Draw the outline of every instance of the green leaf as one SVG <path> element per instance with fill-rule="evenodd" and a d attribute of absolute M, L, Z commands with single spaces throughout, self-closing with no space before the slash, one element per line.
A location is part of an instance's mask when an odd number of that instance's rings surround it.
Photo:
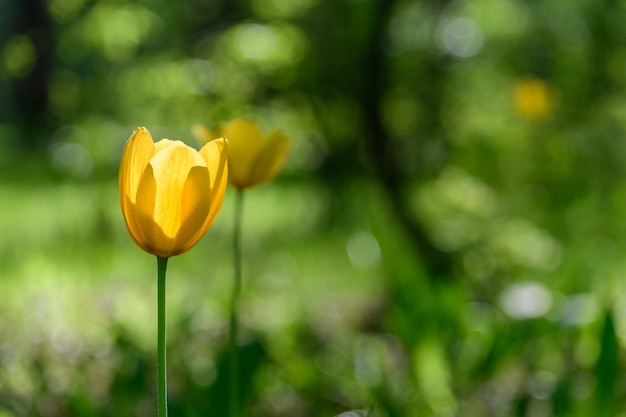
<path fill-rule="evenodd" d="M 611 311 L 607 311 L 601 333 L 601 350 L 595 366 L 594 372 L 597 382 L 594 396 L 595 408 L 594 416 L 604 416 L 613 415 L 615 411 L 613 408 L 616 403 L 616 390 L 619 365 L 619 349 L 614 320 Z"/>

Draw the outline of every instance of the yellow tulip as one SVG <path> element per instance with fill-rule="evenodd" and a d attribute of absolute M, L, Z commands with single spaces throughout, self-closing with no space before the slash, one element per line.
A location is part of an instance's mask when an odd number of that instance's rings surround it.
<path fill-rule="evenodd" d="M 119 187 L 122 212 L 130 235 L 136 244 L 145 251 L 159 257 L 166 258 L 184 253 L 195 245 L 209 229 L 217 218 L 223 202 L 228 176 L 227 158 L 228 152 L 228 141 L 222 138 L 210 141 L 198 151 L 179 141 L 164 139 L 154 143 L 151 134 L 146 128 L 140 127 L 135 130 L 126 143 L 121 160 L 119 175 Z"/>
<path fill-rule="evenodd" d="M 240 190 L 272 180 L 282 169 L 291 145 L 291 140 L 280 131 L 276 131 L 268 136 L 264 136 L 256 123 L 246 119 L 239 118 L 217 128 L 215 133 L 200 124 L 194 127 L 194 133 L 199 140 L 206 142 L 218 137 L 226 137 L 229 142 L 229 156 L 228 160 L 229 170 L 229 182 Z"/>
<path fill-rule="evenodd" d="M 553 100 L 552 93 L 547 83 L 541 79 L 528 77 L 516 81 L 514 88 L 514 101 L 516 109 L 521 116 L 531 121 L 539 121 L 547 118 L 550 114 L 553 108 Z"/>

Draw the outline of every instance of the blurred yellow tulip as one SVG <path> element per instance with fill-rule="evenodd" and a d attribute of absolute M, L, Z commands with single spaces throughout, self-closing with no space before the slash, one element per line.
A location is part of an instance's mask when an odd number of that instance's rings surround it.
<path fill-rule="evenodd" d="M 223 202 L 228 176 L 227 158 L 228 152 L 228 141 L 222 138 L 210 141 L 198 151 L 179 141 L 164 139 L 154 143 L 150 133 L 146 128 L 140 127 L 135 130 L 126 143 L 121 160 L 119 174 L 119 188 L 122 212 L 130 235 L 136 244 L 145 251 L 159 257 L 166 258 L 184 253 L 195 245 L 209 229 L 217 218 Z"/>
<path fill-rule="evenodd" d="M 229 144 L 229 156 L 228 160 L 229 170 L 229 182 L 240 190 L 272 180 L 280 171 L 284 164 L 291 145 L 291 140 L 280 131 L 276 131 L 267 137 L 263 135 L 257 124 L 247 119 L 239 118 L 217 128 L 214 133 L 203 125 L 196 125 L 193 130 L 196 137 L 205 143 L 218 137 L 228 138 Z"/>
<path fill-rule="evenodd" d="M 553 108 L 553 96 L 547 83 L 541 79 L 530 77 L 517 80 L 514 87 L 514 101 L 517 112 L 523 117 L 531 121 L 538 121 L 547 118 L 550 114 Z"/>

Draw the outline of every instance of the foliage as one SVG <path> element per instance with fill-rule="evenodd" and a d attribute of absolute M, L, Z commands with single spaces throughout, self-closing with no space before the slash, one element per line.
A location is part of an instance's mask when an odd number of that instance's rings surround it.
<path fill-rule="evenodd" d="M 118 204 L 116 177 L 123 143 L 135 126 L 148 126 L 155 136 L 189 140 L 194 124 L 215 125 L 242 116 L 258 121 L 266 132 L 279 128 L 295 141 L 285 169 L 277 181 L 248 191 L 244 219 L 244 289 L 241 302 L 242 408 L 250 416 L 332 416 L 336 415 L 409 416 L 619 416 L 624 399 L 624 261 L 626 198 L 624 136 L 625 55 L 622 46 L 626 5 L 622 2 L 499 0 L 430 1 L 404 0 L 267 0 L 191 2 L 93 0 L 14 1 L 0 4 L 0 141 L 0 269 L 1 273 L 0 412 L 10 416 L 141 416 L 154 414 L 156 305 L 153 259 L 138 251 L 127 236 Z M 217 224 L 194 249 L 171 262 L 168 286 L 170 404 L 172 416 L 226 415 L 227 303 L 231 280 L 232 194 L 229 190 Z"/>

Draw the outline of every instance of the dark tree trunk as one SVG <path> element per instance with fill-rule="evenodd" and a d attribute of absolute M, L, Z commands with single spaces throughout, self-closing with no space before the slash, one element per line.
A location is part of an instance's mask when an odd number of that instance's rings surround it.
<path fill-rule="evenodd" d="M 8 23 L 12 28 L 9 34 L 9 38 L 19 35 L 27 36 L 32 42 L 35 49 L 35 60 L 29 71 L 21 77 L 10 78 L 6 92 L 8 97 L 6 103 L 7 111 L 4 116 L 9 118 L 7 122 L 17 127 L 19 144 L 21 148 L 30 151 L 44 151 L 53 126 L 51 118 L 48 112 L 48 89 L 51 76 L 54 53 L 53 28 L 53 23 L 50 17 L 44 0 L 23 0 L 14 2 L 13 17 Z"/>
<path fill-rule="evenodd" d="M 387 192 L 391 206 L 409 234 L 427 269 L 431 279 L 443 278 L 448 279 L 452 278 L 452 265 L 450 256 L 434 246 L 427 235 L 423 225 L 415 215 L 410 212 L 404 197 L 405 193 L 404 186 L 407 179 L 398 167 L 400 166 L 391 149 L 389 136 L 382 123 L 380 106 L 387 87 L 388 75 L 388 58 L 383 49 L 389 19 L 395 2 L 391 0 L 378 1 L 377 20 L 373 23 L 368 42 L 369 46 L 363 66 L 365 84 L 359 91 L 359 100 L 362 104 L 365 123 L 365 140 L 370 159 Z M 437 92 L 429 94 L 431 110 L 438 115 L 431 119 L 439 121 L 439 116 L 442 79 L 441 71 L 434 70 L 428 88 Z M 436 136 L 440 129 L 440 125 L 429 126 L 431 136 Z M 418 168 L 418 172 L 426 172 L 426 168 Z M 435 68 L 437 64 L 433 62 L 431 67 Z"/>

